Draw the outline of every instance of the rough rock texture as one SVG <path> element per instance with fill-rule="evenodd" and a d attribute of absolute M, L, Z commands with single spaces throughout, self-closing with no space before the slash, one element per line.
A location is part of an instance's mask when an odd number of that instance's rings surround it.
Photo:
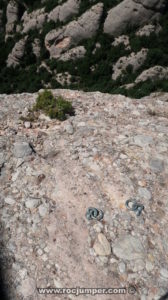
<path fill-rule="evenodd" d="M 36 29 L 41 29 L 47 17 L 47 13 L 44 12 L 44 8 L 33 11 L 34 12 L 28 13 L 26 10 L 25 13 L 23 15 L 21 20 L 23 21 L 23 28 L 22 33 L 26 33 L 31 30 Z"/>
<path fill-rule="evenodd" d="M 149 35 L 153 32 L 157 34 L 161 31 L 161 27 L 158 23 L 158 25 L 149 24 L 147 25 L 146 25 L 138 30 L 136 33 L 137 36 L 151 36 Z"/>
<path fill-rule="evenodd" d="M 70 48 L 70 46 L 78 44 L 81 40 L 88 38 L 90 38 L 95 35 L 96 32 L 99 27 L 99 23 L 103 10 L 103 5 L 102 3 L 98 3 L 98 4 L 94 6 L 89 10 L 82 15 L 77 21 L 74 21 L 70 22 L 67 26 L 65 26 L 58 30 L 53 30 L 48 33 L 45 38 L 45 45 L 48 50 L 50 53 L 50 57 L 58 58 L 61 54 L 63 52 L 64 52 Z"/>
<path fill-rule="evenodd" d="M 69 0 L 63 4 L 56 7 L 48 14 L 48 20 L 51 20 L 55 22 L 59 21 L 64 22 L 70 17 L 77 14 L 78 13 L 81 1 L 79 0 Z"/>
<path fill-rule="evenodd" d="M 13 48 L 11 53 L 9 55 L 7 61 L 7 65 L 8 67 L 13 66 L 15 67 L 16 66 L 20 64 L 20 61 L 24 54 L 25 46 L 27 38 L 27 36 L 25 36 L 25 37 L 15 44 L 14 48 Z"/>
<path fill-rule="evenodd" d="M 7 38 L 10 34 L 11 33 L 13 32 L 15 23 L 18 19 L 18 3 L 16 1 L 12 0 L 8 3 L 7 7 L 6 16 L 7 20 L 6 27 L 6 40 Z"/>
<path fill-rule="evenodd" d="M 79 58 L 83 58 L 86 52 L 86 50 L 84 46 L 80 46 L 73 48 L 66 52 L 60 56 L 59 60 L 65 61 L 78 59 Z"/>
<path fill-rule="evenodd" d="M 153 80 L 164 79 L 168 79 L 168 68 L 165 68 L 161 66 L 156 66 L 152 67 L 144 71 L 136 78 L 135 83 L 137 83 L 148 80 L 149 79 Z"/>
<path fill-rule="evenodd" d="M 147 55 L 147 51 L 149 50 L 143 48 L 142 50 L 136 53 L 132 53 L 128 56 L 121 57 L 116 63 L 117 64 L 113 65 L 113 70 L 112 79 L 115 80 L 121 75 L 122 75 L 122 72 L 130 65 L 132 66 L 133 70 L 133 72 L 137 70 L 145 61 Z"/>
<path fill-rule="evenodd" d="M 53 90 L 54 95 L 60 95 L 72 101 L 76 114 L 62 123 L 56 120 L 51 120 L 43 115 L 28 128 L 25 127 L 25 122 L 20 120 L 20 116 L 26 116 L 28 109 L 35 101 L 38 94 L 0 95 L 0 146 L 1 160 L 0 183 L 1 255 L 2 262 L 1 266 L 7 290 L 12 300 L 31 299 L 42 300 L 46 299 L 46 295 L 37 293 L 36 287 L 121 287 L 128 287 L 132 285 L 136 287 L 136 294 L 108 295 L 95 295 L 93 299 L 112 300 L 149 300 L 153 299 L 158 300 L 160 296 L 167 292 L 168 262 L 167 258 L 168 248 L 168 233 L 167 229 L 168 203 L 167 197 L 168 181 L 168 94 L 156 94 L 137 100 L 131 99 L 118 95 L 102 94 L 98 92 L 88 93 L 66 90 Z M 139 218 L 125 207 L 125 201 L 131 197 L 135 198 L 146 207 Z M 104 210 L 104 218 L 102 222 L 93 220 L 88 222 L 85 217 L 86 209 L 91 206 Z M 18 158 L 13 151 L 15 143 L 31 145 L 32 152 Z M 100 232 L 99 241 L 105 250 L 111 245 L 112 252 L 107 256 L 96 255 L 93 248 Z M 48 295 L 47 299 L 60 299 L 60 295 Z M 79 295 L 81 300 L 90 299 L 91 295 Z M 76 295 L 65 295 L 64 299 L 76 299 Z M 28 151 L 30 146 L 25 146 Z"/>
<path fill-rule="evenodd" d="M 149 21 L 149 19 L 156 18 L 158 17 L 159 13 L 164 7 L 167 1 L 163 0 L 125 0 L 110 10 L 109 11 L 106 19 L 104 25 L 104 32 L 108 34 L 116 36 L 123 33 L 127 26 L 132 26 L 137 25 L 139 26 Z"/>
<path fill-rule="evenodd" d="M 34 38 L 34 42 L 32 44 L 33 52 L 37 58 L 40 57 L 40 53 L 41 49 L 40 44 L 40 40 L 36 38 L 35 40 Z"/>

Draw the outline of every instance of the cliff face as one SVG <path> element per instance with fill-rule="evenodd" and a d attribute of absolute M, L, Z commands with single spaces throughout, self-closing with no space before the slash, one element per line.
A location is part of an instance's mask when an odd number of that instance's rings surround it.
<path fill-rule="evenodd" d="M 140 97 L 156 90 L 168 91 L 167 76 L 164 81 L 156 81 L 150 71 L 154 66 L 159 66 L 160 70 L 164 67 L 168 67 L 168 58 L 167 41 L 168 37 L 167 14 L 167 4 L 165 0 L 149 0 L 141 1 L 135 0 L 113 1 L 109 0 L 101 1 L 84 1 L 78 0 L 56 1 L 23 1 L 15 0 L 7 1 L 3 0 L 0 7 L 0 25 L 1 57 L 0 62 L 2 66 L 0 75 L 1 83 L 0 92 L 10 93 L 28 91 L 32 92 L 44 87 L 63 87 L 78 88 L 88 90 L 98 90 L 113 93 L 118 92 L 133 96 Z M 149 75 L 145 82 L 136 81 L 145 70 Z M 24 68 L 29 76 L 24 76 Z"/>
<path fill-rule="evenodd" d="M 53 287 L 90 287 L 95 288 L 124 287 L 135 286 L 136 290 L 135 294 L 118 294 L 117 299 L 125 299 L 144 300 L 158 299 L 167 291 L 168 269 L 167 255 L 168 251 L 167 210 L 168 164 L 167 152 L 168 148 L 168 94 L 155 94 L 140 100 L 131 99 L 120 95 L 101 94 L 100 92 L 90 93 L 67 90 L 53 90 L 54 95 L 61 95 L 72 102 L 75 109 L 75 115 L 62 122 L 50 119 L 41 113 L 36 121 L 28 122 L 21 121 L 20 117 L 25 117 L 35 101 L 37 94 L 28 94 L 0 95 L 0 185 L 1 189 L 0 200 L 1 238 L 3 242 L 1 246 L 1 266 L 5 279 L 6 289 L 9 293 L 9 299 L 46 299 L 46 295 L 38 294 L 36 288 Z M 88 207 L 95 207 L 104 211 L 104 217 L 102 221 L 88 221 L 85 216 Z M 127 209 L 125 203 L 128 198 L 134 198 L 145 207 L 139 218 L 134 212 Z M 94 295 L 95 299 L 115 299 L 117 295 Z M 64 299 L 76 299 L 75 295 L 70 295 Z M 47 299 L 53 299 L 53 295 L 47 295 Z M 54 299 L 60 299 L 60 295 L 54 295 Z M 79 295 L 80 299 L 86 299 L 85 295 Z"/>

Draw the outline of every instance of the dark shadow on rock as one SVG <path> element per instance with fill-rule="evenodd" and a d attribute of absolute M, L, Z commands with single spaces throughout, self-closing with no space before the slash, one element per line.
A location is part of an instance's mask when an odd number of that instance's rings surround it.
<path fill-rule="evenodd" d="M 6 290 L 6 289 L 3 278 L 2 271 L 0 274 L 0 299 L 3 300 L 10 300 L 7 294 L 8 294 Z"/>
<path fill-rule="evenodd" d="M 0 300 L 10 300 L 9 295 L 9 288 L 6 281 L 5 271 L 6 265 L 6 261 L 5 256 L 6 258 L 5 251 L 3 241 L 4 232 L 4 228 L 2 223 L 0 223 L 0 235 L 1 239 L 0 244 Z M 1 201 L 3 199 L 0 199 L 0 203 Z"/>
<path fill-rule="evenodd" d="M 160 298 L 158 299 L 161 300 L 167 300 L 168 298 L 168 292 Z"/>

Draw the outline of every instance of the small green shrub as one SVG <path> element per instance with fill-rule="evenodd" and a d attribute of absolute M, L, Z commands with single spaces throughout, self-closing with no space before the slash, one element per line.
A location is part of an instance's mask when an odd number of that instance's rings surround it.
<path fill-rule="evenodd" d="M 44 90 L 44 92 L 40 93 L 39 94 L 37 98 L 36 103 L 33 108 L 34 111 L 42 110 L 51 118 L 56 118 L 62 121 L 66 119 L 66 115 L 74 115 L 74 109 L 69 101 L 67 101 L 60 96 L 56 98 L 53 96 L 52 92 L 48 90 Z"/>
<path fill-rule="evenodd" d="M 39 93 L 36 103 L 34 107 L 34 110 L 46 110 L 50 107 L 53 107 L 55 104 L 55 99 L 52 93 L 50 92 L 52 91 L 44 90 L 44 91 L 45 92 Z"/>

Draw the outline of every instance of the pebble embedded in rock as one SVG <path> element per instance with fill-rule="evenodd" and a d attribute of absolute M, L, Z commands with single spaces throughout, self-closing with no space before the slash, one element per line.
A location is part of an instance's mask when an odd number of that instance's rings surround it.
<path fill-rule="evenodd" d="M 125 263 L 124 262 L 120 262 L 118 266 L 119 272 L 121 273 L 125 273 L 126 267 Z"/>
<path fill-rule="evenodd" d="M 134 144 L 141 147 L 146 147 L 146 146 L 151 144 L 153 142 L 153 138 L 150 136 L 138 135 L 134 137 Z"/>
<path fill-rule="evenodd" d="M 27 270 L 24 268 L 22 269 L 20 269 L 18 273 L 19 275 L 22 279 L 26 279 L 25 278 L 27 274 Z"/>
<path fill-rule="evenodd" d="M 10 205 L 14 205 L 16 201 L 14 201 L 16 200 L 10 197 L 6 197 L 8 198 L 4 198 L 6 199 L 4 200 L 6 204 Z"/>
<path fill-rule="evenodd" d="M 43 253 L 44 252 L 40 249 L 39 250 L 38 248 L 37 253 L 40 257 Z"/>
<path fill-rule="evenodd" d="M 164 169 L 164 164 L 163 160 L 155 158 L 156 159 L 151 159 L 149 165 L 150 163 L 150 166 L 151 170 L 157 173 L 159 173 L 163 171 Z"/>
<path fill-rule="evenodd" d="M 146 295 L 141 295 L 141 296 L 140 300 L 147 300 L 147 299 Z"/>
<path fill-rule="evenodd" d="M 108 262 L 108 257 L 106 256 L 99 256 L 99 260 L 104 264 L 107 264 Z"/>
<path fill-rule="evenodd" d="M 67 124 L 64 128 L 65 128 L 65 130 L 68 134 L 72 135 L 74 132 L 73 126 L 71 124 Z"/>
<path fill-rule="evenodd" d="M 39 203 L 40 203 L 39 199 L 30 199 L 25 202 L 25 206 L 30 209 L 38 207 Z"/>
<path fill-rule="evenodd" d="M 77 127 L 85 127 L 86 125 L 86 123 L 84 122 L 79 122 L 77 125 Z"/>
<path fill-rule="evenodd" d="M 30 129 L 31 127 L 31 123 L 27 121 L 24 123 L 25 128 Z"/>
<path fill-rule="evenodd" d="M 96 223 L 93 227 L 96 232 L 99 233 L 102 231 L 103 227 L 102 223 L 98 222 L 100 223 Z"/>
<path fill-rule="evenodd" d="M 14 148 L 13 152 L 14 156 L 18 158 L 22 158 L 24 157 L 32 154 L 32 149 L 29 144 L 30 143 L 24 142 L 17 142 L 14 144 Z"/>
<path fill-rule="evenodd" d="M 111 264 L 117 263 L 119 261 L 117 259 L 113 258 L 111 258 L 110 261 Z"/>
<path fill-rule="evenodd" d="M 100 233 L 99 233 L 96 241 L 94 245 L 93 246 L 94 249 L 97 255 L 103 256 L 107 256 L 111 254 L 111 248 L 110 244 L 104 234 Z"/>
<path fill-rule="evenodd" d="M 133 272 L 137 272 L 143 270 L 145 268 L 145 264 L 144 260 L 140 259 L 138 259 L 134 261 L 133 268 L 132 267 Z"/>
<path fill-rule="evenodd" d="M 21 283 L 21 286 L 19 288 L 19 292 L 25 296 L 23 297 L 29 297 L 33 295 L 35 291 L 36 287 L 36 285 L 35 281 L 31 278 L 27 277 L 29 278 L 24 279 Z"/>
<path fill-rule="evenodd" d="M 168 279 L 168 270 L 164 268 L 163 267 L 160 271 L 160 274 L 163 278 Z"/>
<path fill-rule="evenodd" d="M 139 196 L 146 200 L 151 200 L 152 196 L 151 193 L 148 189 L 141 187 L 139 187 L 138 192 Z"/>
<path fill-rule="evenodd" d="M 47 214 L 48 210 L 46 206 L 42 205 L 40 205 L 38 209 L 39 209 L 39 213 L 41 217 L 43 217 Z"/>
<path fill-rule="evenodd" d="M 151 272 L 154 268 L 154 267 L 153 263 L 148 260 L 146 262 L 146 268 L 147 272 Z"/>
<path fill-rule="evenodd" d="M 130 235 L 122 235 L 116 240 L 112 246 L 113 251 L 116 256 L 122 259 L 131 260 L 139 259 L 143 259 L 144 255 L 144 249 L 140 240 L 137 238 Z"/>

